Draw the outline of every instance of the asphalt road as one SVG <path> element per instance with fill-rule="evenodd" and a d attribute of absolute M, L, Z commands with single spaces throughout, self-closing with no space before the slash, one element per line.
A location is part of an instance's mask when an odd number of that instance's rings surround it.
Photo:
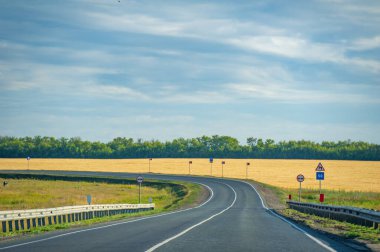
<path fill-rule="evenodd" d="M 210 191 L 210 197 L 200 206 L 190 209 L 126 221 L 121 221 L 81 228 L 57 231 L 35 236 L 0 243 L 0 250 L 11 251 L 68 251 L 72 252 L 79 251 L 179 251 L 299 251 L 352 251 L 349 247 L 309 230 L 301 230 L 264 207 L 260 198 L 252 186 L 243 182 L 225 179 L 179 176 L 144 174 L 144 178 L 190 181 L 200 183 L 208 187 Z M 119 177 L 136 177 L 136 174 L 116 173 L 62 172 L 53 172 L 57 174 L 67 173 L 79 175 L 110 175 Z"/>

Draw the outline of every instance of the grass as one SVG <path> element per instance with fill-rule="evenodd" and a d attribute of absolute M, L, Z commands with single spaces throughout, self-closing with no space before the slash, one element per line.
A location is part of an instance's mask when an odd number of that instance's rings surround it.
<path fill-rule="evenodd" d="M 301 223 L 311 228 L 331 233 L 339 236 L 345 239 L 354 239 L 376 244 L 380 244 L 380 229 L 376 229 L 372 228 L 334 220 L 313 215 L 306 214 L 292 209 L 285 209 L 280 212 L 287 217 L 292 219 L 299 223 Z"/>
<path fill-rule="evenodd" d="M 93 204 L 122 203 L 138 203 L 138 188 L 136 185 L 82 182 L 72 182 L 56 180 L 52 181 L 42 180 L 18 179 L 8 179 L 8 186 L 1 188 L 0 209 L 5 210 L 44 208 L 54 207 L 68 205 L 78 205 L 87 204 L 86 199 L 86 194 L 91 194 L 93 198 Z M 131 213 L 97 218 L 69 223 L 52 225 L 34 228 L 30 230 L 16 231 L 8 233 L 1 233 L 3 239 L 21 235 L 31 235 L 54 230 L 65 229 L 71 227 L 86 226 L 98 223 L 133 218 L 165 212 L 193 206 L 199 201 L 203 199 L 206 195 L 205 189 L 199 185 L 183 182 L 172 181 L 170 184 L 163 181 L 162 186 L 142 187 L 142 203 L 147 203 L 150 196 L 156 206 L 154 210 L 135 213 Z M 151 183 L 157 183 L 157 181 L 152 180 Z"/>
<path fill-rule="evenodd" d="M 315 178 L 315 169 L 319 161 L 322 162 L 326 170 L 325 175 L 325 179 L 322 183 L 322 188 L 330 190 L 371 192 L 380 192 L 380 161 L 362 161 L 310 160 L 248 159 L 223 159 L 226 163 L 223 168 L 224 177 L 237 178 L 246 178 L 246 163 L 250 162 L 248 173 L 248 178 L 257 181 L 279 187 L 288 188 L 298 188 L 298 183 L 296 180 L 296 176 L 301 173 L 305 176 L 305 180 L 302 185 L 305 189 L 315 189 L 319 188 L 319 183 Z M 126 172 L 143 173 L 149 172 L 149 159 L 85 159 L 35 159 L 31 158 L 29 165 L 29 169 L 34 170 L 62 170 L 85 171 Z M 191 167 L 191 174 L 221 177 L 222 173 L 221 159 L 215 159 L 210 172 L 211 166 L 208 159 L 172 159 L 153 159 L 151 162 L 151 172 L 155 173 L 176 174 L 188 174 L 189 160 L 193 161 Z M 25 170 L 28 166 L 26 159 L 0 159 L 0 170 Z"/>
<path fill-rule="evenodd" d="M 103 204 L 138 203 L 138 185 L 131 185 L 99 183 L 81 182 L 55 181 L 19 179 L 8 179 L 8 186 L 0 186 L 0 210 L 16 210 L 56 207 L 74 205 L 87 205 L 87 195 L 92 195 L 92 204 Z M 151 187 L 142 186 L 141 192 L 142 196 L 142 203 L 147 203 L 150 196 L 159 208 L 163 208 L 171 204 L 176 200 L 176 196 L 167 188 L 159 190 Z"/>
<path fill-rule="evenodd" d="M 371 209 L 380 211 L 380 193 L 376 192 L 365 192 L 355 191 L 333 190 L 325 190 L 321 192 L 325 194 L 324 204 L 344 206 L 349 206 L 361 208 Z M 301 202 L 319 203 L 319 190 L 311 189 L 302 190 L 301 197 Z M 282 189 L 283 193 L 283 198 L 287 199 L 288 194 L 292 194 L 292 200 L 298 200 L 298 189 Z"/>

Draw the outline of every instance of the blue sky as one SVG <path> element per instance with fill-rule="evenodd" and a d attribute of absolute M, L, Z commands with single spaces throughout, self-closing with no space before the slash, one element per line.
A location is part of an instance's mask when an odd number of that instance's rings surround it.
<path fill-rule="evenodd" d="M 380 1 L 324 0 L 310 1 L 180 1 L 76 0 L 56 1 L 40 0 L 16 1 L 0 0 L 0 135 L 17 136 L 43 136 L 70 137 L 79 136 L 83 139 L 107 141 L 119 136 L 146 139 L 169 140 L 180 137 L 197 137 L 203 135 L 229 135 L 237 138 L 243 143 L 250 136 L 279 140 L 302 139 L 317 141 L 350 139 L 380 143 Z"/>

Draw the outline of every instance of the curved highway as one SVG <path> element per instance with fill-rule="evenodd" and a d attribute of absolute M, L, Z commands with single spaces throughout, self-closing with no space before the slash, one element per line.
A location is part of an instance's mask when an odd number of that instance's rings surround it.
<path fill-rule="evenodd" d="M 252 186 L 244 182 L 233 180 L 213 178 L 144 174 L 145 178 L 168 180 L 179 180 L 199 183 L 207 187 L 210 191 L 210 196 L 204 203 L 197 207 L 185 210 L 128 220 L 109 223 L 87 227 L 57 231 L 17 240 L 0 242 L 0 250 L 11 251 L 71 251 L 166 251 L 238 251 L 352 251 L 349 247 L 309 230 L 305 231 L 278 216 L 264 206 L 260 197 Z M 54 174 L 101 175 L 135 178 L 137 174 L 117 173 L 63 172 L 54 172 Z M 44 171 L 43 173 L 52 173 Z"/>

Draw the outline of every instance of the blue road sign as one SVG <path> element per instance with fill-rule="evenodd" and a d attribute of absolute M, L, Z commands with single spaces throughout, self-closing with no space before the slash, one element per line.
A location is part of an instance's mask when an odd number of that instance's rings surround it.
<path fill-rule="evenodd" d="M 324 172 L 316 172 L 316 179 L 319 180 L 324 180 Z"/>
<path fill-rule="evenodd" d="M 213 163 L 213 158 L 211 156 L 209 159 L 210 163 Z"/>

